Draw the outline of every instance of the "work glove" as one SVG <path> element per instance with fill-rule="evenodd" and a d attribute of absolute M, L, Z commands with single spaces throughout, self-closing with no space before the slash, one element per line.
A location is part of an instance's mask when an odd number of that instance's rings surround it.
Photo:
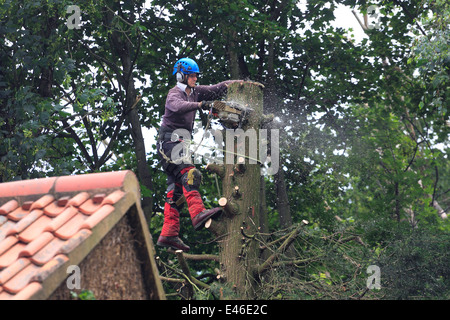
<path fill-rule="evenodd" d="M 213 105 L 214 101 L 202 101 L 200 107 L 201 109 L 209 111 Z"/>

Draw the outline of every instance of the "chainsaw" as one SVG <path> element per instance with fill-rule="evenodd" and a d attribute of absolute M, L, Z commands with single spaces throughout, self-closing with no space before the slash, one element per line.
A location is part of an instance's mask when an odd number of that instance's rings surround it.
<path fill-rule="evenodd" d="M 224 127 L 228 129 L 233 129 L 240 128 L 248 122 L 248 117 L 253 111 L 253 109 L 249 107 L 235 102 L 229 101 L 209 101 L 205 103 L 204 109 L 209 110 L 209 117 L 213 117 L 217 118 Z"/>

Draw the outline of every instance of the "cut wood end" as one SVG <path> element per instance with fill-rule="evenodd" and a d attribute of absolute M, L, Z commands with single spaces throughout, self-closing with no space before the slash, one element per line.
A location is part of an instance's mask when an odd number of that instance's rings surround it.
<path fill-rule="evenodd" d="M 218 202 L 219 206 L 223 207 L 226 206 L 227 202 L 228 202 L 226 198 L 224 197 L 222 198 L 220 198 Z"/>
<path fill-rule="evenodd" d="M 235 198 L 239 198 L 241 195 L 240 191 L 239 190 L 239 186 L 235 186 L 234 189 L 233 195 Z"/>

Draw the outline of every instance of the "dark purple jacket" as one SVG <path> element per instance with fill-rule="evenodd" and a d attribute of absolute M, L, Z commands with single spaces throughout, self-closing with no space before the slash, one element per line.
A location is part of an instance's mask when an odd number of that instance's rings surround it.
<path fill-rule="evenodd" d="M 211 86 L 199 85 L 194 88 L 189 96 L 178 85 L 169 90 L 165 106 L 165 114 L 164 114 L 161 126 L 173 130 L 179 129 L 181 128 L 186 129 L 192 132 L 195 118 L 198 107 L 198 102 L 216 100 L 226 93 L 227 85 L 235 81 L 233 80 L 229 80 Z"/>

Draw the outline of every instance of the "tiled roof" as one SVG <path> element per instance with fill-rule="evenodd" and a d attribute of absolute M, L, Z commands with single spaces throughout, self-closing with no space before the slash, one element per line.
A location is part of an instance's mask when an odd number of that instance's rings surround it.
<path fill-rule="evenodd" d="M 39 297 L 47 298 L 50 289 L 45 290 L 46 280 L 55 275 L 60 274 L 60 282 L 69 275 L 66 272 L 67 266 L 79 263 L 123 215 L 133 203 L 139 202 L 139 185 L 135 176 L 131 171 L 119 171 L 121 172 L 100 173 L 12 182 L 0 184 L 0 299 L 27 299 Z M 96 241 L 86 241 L 94 236 Z M 50 291 L 56 289 L 54 284 Z M 84 246 L 89 248 L 79 249 Z"/>

